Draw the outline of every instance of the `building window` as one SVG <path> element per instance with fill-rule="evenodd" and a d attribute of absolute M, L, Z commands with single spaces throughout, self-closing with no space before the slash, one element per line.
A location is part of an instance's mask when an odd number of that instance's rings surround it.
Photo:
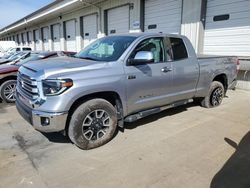
<path fill-rule="evenodd" d="M 229 20 L 230 16 L 229 14 L 224 14 L 222 15 L 218 15 L 213 17 L 213 21 L 215 22 L 218 21 L 222 21 Z"/>

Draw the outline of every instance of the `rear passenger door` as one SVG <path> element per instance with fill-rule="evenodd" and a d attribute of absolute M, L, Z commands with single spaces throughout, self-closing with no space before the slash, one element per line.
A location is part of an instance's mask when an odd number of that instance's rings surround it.
<path fill-rule="evenodd" d="M 175 101 L 192 98 L 195 94 L 196 90 L 196 86 L 199 76 L 199 69 L 196 57 L 189 57 L 188 51 L 184 42 L 183 39 L 179 38 L 170 37 L 169 40 L 172 50 L 172 56 L 173 78 L 173 91 L 174 95 L 173 96 Z"/>

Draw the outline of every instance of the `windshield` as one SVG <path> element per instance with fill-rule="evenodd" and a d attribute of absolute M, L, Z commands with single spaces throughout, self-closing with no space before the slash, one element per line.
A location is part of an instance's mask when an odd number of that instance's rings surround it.
<path fill-rule="evenodd" d="M 37 54 L 30 54 L 30 55 L 23 59 L 22 59 L 15 64 L 17 65 L 21 65 L 30 61 L 38 60 L 43 58 L 44 56 Z"/>
<path fill-rule="evenodd" d="M 137 37 L 129 36 L 111 36 L 113 37 L 108 37 L 102 38 L 94 42 L 81 51 L 75 56 L 78 58 L 87 59 L 97 61 L 115 61 L 119 59 L 120 57 L 124 52 L 136 38 Z"/>
<path fill-rule="evenodd" d="M 12 55 L 8 58 L 8 60 L 13 61 L 17 59 L 23 55 L 24 55 L 24 52 L 20 52 L 16 53 Z"/>

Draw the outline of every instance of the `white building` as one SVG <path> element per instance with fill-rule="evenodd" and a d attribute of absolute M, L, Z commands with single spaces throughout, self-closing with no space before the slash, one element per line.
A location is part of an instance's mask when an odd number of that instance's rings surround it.
<path fill-rule="evenodd" d="M 85 46 L 95 39 L 106 35 L 133 32 L 155 32 L 176 33 L 186 35 L 191 41 L 197 53 L 220 55 L 235 55 L 241 57 L 243 65 L 245 59 L 248 60 L 250 56 L 250 0 L 56 0 L 56 1 L 40 9 L 35 12 L 0 30 L 0 40 L 14 40 L 21 45 L 29 45 L 36 50 L 58 50 L 79 51 Z"/>

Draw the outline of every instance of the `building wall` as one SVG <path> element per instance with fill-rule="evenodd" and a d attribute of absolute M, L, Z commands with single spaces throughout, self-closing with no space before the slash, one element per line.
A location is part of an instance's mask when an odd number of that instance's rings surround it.
<path fill-rule="evenodd" d="M 60 15 L 62 19 L 59 19 L 59 15 L 57 16 L 50 16 L 54 18 L 45 20 L 41 23 L 31 22 L 24 26 L 26 30 L 22 29 L 10 33 L 3 37 L 11 36 L 23 33 L 23 32 L 32 31 L 32 36 L 35 29 L 39 29 L 40 37 L 41 35 L 41 28 L 48 26 L 51 33 L 51 25 L 58 23 L 60 24 L 61 40 L 61 50 L 65 50 L 65 43 L 63 23 L 64 22 L 71 19 L 76 19 L 76 37 L 77 51 L 79 51 L 83 48 L 83 44 L 81 35 L 80 30 L 80 17 L 86 15 L 97 13 L 98 15 L 98 31 L 99 29 L 98 37 L 101 37 L 105 35 L 105 18 L 104 14 L 107 10 L 124 5 L 130 5 L 129 20 L 129 32 L 140 32 L 142 25 L 142 17 L 141 13 L 142 9 L 142 0 L 108 0 L 95 4 L 95 6 L 89 6 L 85 8 L 81 8 L 81 7 L 70 10 L 65 13 Z M 182 15 L 183 22 L 181 30 L 181 33 L 189 37 L 193 44 L 196 50 L 198 51 L 199 28 L 200 26 L 199 20 L 201 0 L 190 0 L 193 2 L 189 3 L 183 0 L 183 17 Z M 50 11 L 55 9 L 56 7 L 63 6 L 63 3 L 68 3 L 72 1 L 66 0 L 48 9 Z M 45 10 L 37 15 L 32 16 L 31 20 L 35 19 L 44 14 L 45 14 Z M 51 34 L 49 37 L 49 45 L 51 51 L 53 46 L 51 36 Z M 35 49 L 35 43 L 33 40 L 30 46 Z M 139 23 L 139 27 L 135 27 L 134 23 Z M 40 38 L 40 43 L 42 43 L 41 36 Z M 20 45 L 24 45 L 21 42 L 20 40 Z M 191 6 L 195 4 L 197 6 Z"/>

